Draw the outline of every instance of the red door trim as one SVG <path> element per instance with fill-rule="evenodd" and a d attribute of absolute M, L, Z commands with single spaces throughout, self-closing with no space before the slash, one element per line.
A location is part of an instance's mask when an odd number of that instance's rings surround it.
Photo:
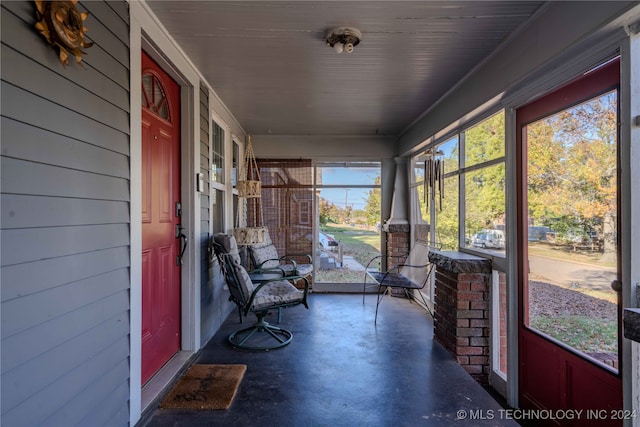
<path fill-rule="evenodd" d="M 522 107 L 517 109 L 516 122 L 519 130 L 526 124 L 534 122 L 542 118 L 553 114 L 573 105 L 575 105 L 592 98 L 597 95 L 618 88 L 620 81 L 620 64 L 619 59 L 610 62 L 594 70 L 571 81 L 547 95 Z"/>
<path fill-rule="evenodd" d="M 551 93 L 518 109 L 516 113 L 516 158 L 518 174 L 516 178 L 517 194 L 517 243 L 521 254 L 518 259 L 518 317 L 519 385 L 520 407 L 525 408 L 554 409 L 564 409 L 575 408 L 573 400 L 578 398 L 573 391 L 586 381 L 585 376 L 575 375 L 576 369 L 589 369 L 593 375 L 589 380 L 595 382 L 600 389 L 615 390 L 614 395 L 600 397 L 599 404 L 603 407 L 618 409 L 622 407 L 621 365 L 617 374 L 580 356 L 551 340 L 545 338 L 526 327 L 524 322 L 528 317 L 528 297 L 524 291 L 524 286 L 528 278 L 527 225 L 527 142 L 524 127 L 528 124 L 599 95 L 619 88 L 620 80 L 620 60 L 616 59 L 586 74 L 575 79 Z M 545 366 L 546 373 L 554 372 L 544 376 L 546 396 L 537 396 L 529 394 L 527 389 L 528 385 L 523 368 L 526 364 L 540 362 L 532 360 L 529 347 L 533 338 L 540 354 L 563 354 L 560 358 Z"/>

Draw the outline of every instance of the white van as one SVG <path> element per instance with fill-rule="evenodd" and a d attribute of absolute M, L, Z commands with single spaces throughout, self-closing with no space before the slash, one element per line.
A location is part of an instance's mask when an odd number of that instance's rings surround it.
<path fill-rule="evenodd" d="M 504 233 L 502 230 L 486 229 L 473 235 L 472 240 L 472 246 L 482 248 L 488 248 L 505 249 L 505 240 Z"/>

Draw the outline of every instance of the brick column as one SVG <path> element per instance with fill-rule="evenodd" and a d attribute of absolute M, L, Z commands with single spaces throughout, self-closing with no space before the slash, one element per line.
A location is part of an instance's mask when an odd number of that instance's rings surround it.
<path fill-rule="evenodd" d="M 436 265 L 434 308 L 434 335 L 436 340 L 455 357 L 457 362 L 475 379 L 482 384 L 487 384 L 490 370 L 489 352 L 490 348 L 490 292 L 491 262 L 483 258 L 457 252 L 446 252 L 432 251 L 429 256 L 429 260 Z"/>
<path fill-rule="evenodd" d="M 402 258 L 410 251 L 410 224 L 390 224 L 387 229 L 387 241 L 386 245 L 387 255 L 387 269 L 393 265 L 405 262 L 406 257 Z M 394 288 L 390 288 L 390 293 L 392 296 L 403 297 L 405 296 L 403 289 Z"/>

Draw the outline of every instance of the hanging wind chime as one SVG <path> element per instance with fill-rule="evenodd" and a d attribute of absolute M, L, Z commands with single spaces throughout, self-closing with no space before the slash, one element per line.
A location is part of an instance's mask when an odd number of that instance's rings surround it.
<path fill-rule="evenodd" d="M 444 159 L 440 158 L 443 155 L 442 151 L 436 151 L 430 149 L 425 152 L 426 158 L 424 164 L 424 185 L 425 203 L 428 208 L 430 199 L 435 206 L 436 202 L 436 196 L 437 194 L 440 212 L 442 210 L 442 200 L 444 197 Z"/>
<path fill-rule="evenodd" d="M 240 167 L 238 179 L 236 187 L 238 191 L 239 198 L 237 211 L 236 224 L 234 231 L 234 236 L 238 245 L 254 245 L 264 243 L 267 231 L 264 225 L 261 201 L 261 186 L 260 175 L 251 141 L 251 136 L 248 134 L 244 156 L 244 160 Z M 249 226 L 249 217 L 251 218 L 252 226 Z"/>

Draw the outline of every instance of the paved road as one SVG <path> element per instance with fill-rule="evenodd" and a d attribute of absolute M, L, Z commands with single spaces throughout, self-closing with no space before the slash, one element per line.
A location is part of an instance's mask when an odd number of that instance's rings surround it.
<path fill-rule="evenodd" d="M 575 287 L 588 288 L 601 291 L 611 291 L 611 283 L 616 277 L 616 272 L 614 268 L 601 267 L 580 263 L 538 256 L 529 255 L 530 273 L 531 273 L 551 283 L 566 287 Z"/>

